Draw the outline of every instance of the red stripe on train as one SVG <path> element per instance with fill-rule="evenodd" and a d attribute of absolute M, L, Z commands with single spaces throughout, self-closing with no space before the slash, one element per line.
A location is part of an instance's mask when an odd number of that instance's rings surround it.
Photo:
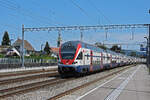
<path fill-rule="evenodd" d="M 77 47 L 77 48 L 73 61 L 75 60 L 79 51 L 81 47 L 81 46 L 80 42 Z"/>

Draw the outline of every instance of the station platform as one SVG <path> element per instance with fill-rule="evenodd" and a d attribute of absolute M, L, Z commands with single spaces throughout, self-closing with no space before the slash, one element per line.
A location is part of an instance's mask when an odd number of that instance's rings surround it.
<path fill-rule="evenodd" d="M 83 95 L 78 98 L 77 100 L 150 100 L 150 76 L 148 70 L 148 68 L 144 65 L 141 64 L 131 68 L 111 79 L 102 84 L 99 85 L 99 86 Z"/>
<path fill-rule="evenodd" d="M 40 67 L 25 67 L 21 68 L 23 67 L 19 68 L 7 69 L 2 69 L 0 70 L 0 74 L 5 73 L 14 72 L 18 72 L 22 71 L 20 72 L 25 71 L 39 70 L 46 70 L 51 69 L 58 68 L 58 66 L 42 66 Z"/>

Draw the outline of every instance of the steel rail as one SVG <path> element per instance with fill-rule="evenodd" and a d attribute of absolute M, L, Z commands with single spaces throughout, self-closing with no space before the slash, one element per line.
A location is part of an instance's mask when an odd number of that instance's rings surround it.
<path fill-rule="evenodd" d="M 58 72 L 54 72 L 56 73 L 48 73 L 44 74 L 46 73 L 43 74 L 35 75 L 22 77 L 10 79 L 2 80 L 0 81 L 0 85 L 4 85 L 13 83 L 25 81 L 30 80 L 41 78 L 46 77 L 52 77 L 59 76 Z"/>
<path fill-rule="evenodd" d="M 18 73 L 16 72 L 14 73 L 12 72 L 0 74 L 0 78 L 2 78 L 12 76 L 16 76 L 20 75 L 18 76 L 25 75 L 33 74 L 46 72 L 57 71 L 57 68 L 52 68 L 54 69 L 50 69 L 46 70 L 48 69 L 35 70 L 23 71 L 19 71 Z"/>
<path fill-rule="evenodd" d="M 29 85 L 19 86 L 14 88 L 9 88 L 10 89 L 0 90 L 1 92 L 8 92 L 9 90 L 11 90 L 11 92 L 10 93 L 4 93 L 4 94 L 0 95 L 0 99 L 4 99 L 4 98 L 10 97 L 15 95 L 18 95 L 18 94 L 24 94 L 24 93 L 28 93 L 28 92 L 34 91 L 47 86 L 51 86 L 56 84 L 63 83 L 63 82 L 70 81 L 70 80 L 73 80 L 72 78 L 71 79 L 53 79 L 53 80 L 49 80 L 49 81 L 43 81 L 43 82 L 39 82 L 39 83 L 28 84 Z M 17 89 L 21 89 L 21 90 L 17 90 Z M 23 88 L 22 90 L 21 88 Z M 15 89 L 16 88 L 16 90 Z M 34 85 L 33 84 L 34 84 Z M 13 91 L 12 91 L 13 90 Z"/>

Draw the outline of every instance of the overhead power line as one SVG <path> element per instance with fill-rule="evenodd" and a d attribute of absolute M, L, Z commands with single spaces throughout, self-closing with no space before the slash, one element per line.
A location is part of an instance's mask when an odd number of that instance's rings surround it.
<path fill-rule="evenodd" d="M 20 14 L 29 18 L 35 21 L 36 20 L 38 22 L 43 23 L 43 21 L 43 19 L 41 22 L 41 19 L 37 18 L 37 15 L 36 17 L 32 15 L 33 14 L 26 11 L 22 10 L 24 9 L 18 8 L 16 6 L 12 6 L 11 4 L 6 3 L 6 0 L 5 2 L 1 2 L 0 0 L 0 6 L 1 6 L 10 10 L 15 11 L 19 14 Z M 44 21 L 44 22 L 48 22 L 46 21 Z"/>
<path fill-rule="evenodd" d="M 15 11 L 20 14 L 30 18 L 33 20 L 35 20 L 40 23 L 47 23 L 51 24 L 53 23 L 49 23 L 52 22 L 50 19 L 44 16 L 34 15 L 32 14 L 36 14 L 30 10 L 27 10 L 23 8 L 19 5 L 16 3 L 11 3 L 11 2 L 7 0 L 5 1 L 0 1 L 0 6 L 7 8 L 7 9 Z M 56 25 L 61 25 L 57 23 L 58 24 L 53 24 Z"/>
<path fill-rule="evenodd" d="M 113 24 L 112 23 L 108 17 L 104 15 L 100 9 L 90 0 L 88 0 L 90 4 L 94 7 L 99 14 L 100 15 L 102 15 L 109 24 Z"/>
<path fill-rule="evenodd" d="M 41 9 L 44 9 L 42 8 L 47 9 L 48 9 L 53 16 L 57 13 L 56 12 L 50 8 L 48 8 L 45 6 L 41 6 L 41 3 L 38 3 L 37 0 L 33 0 L 29 1 L 31 2 L 36 6 Z M 56 23 L 56 24 L 64 26 L 62 25 L 65 25 L 55 20 L 52 20 L 52 18 L 50 18 L 52 22 Z M 60 16 L 56 15 L 60 18 L 64 17 L 62 16 Z M 48 13 L 49 13 L 49 12 L 48 11 Z M 56 16 L 55 15 L 55 17 L 56 17 Z M 48 17 L 47 16 L 47 18 L 48 18 Z"/>
<path fill-rule="evenodd" d="M 75 6 L 85 15 L 91 20 L 93 21 L 93 18 L 90 17 L 88 13 L 75 2 L 72 0 L 68 0 L 72 2 L 71 3 Z"/>

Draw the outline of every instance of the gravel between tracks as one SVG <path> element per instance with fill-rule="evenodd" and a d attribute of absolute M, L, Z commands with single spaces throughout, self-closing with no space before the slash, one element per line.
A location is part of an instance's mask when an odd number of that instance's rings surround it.
<path fill-rule="evenodd" d="M 94 80 L 100 77 L 107 75 L 109 73 L 114 72 L 118 70 L 125 68 L 123 67 L 119 67 L 121 68 L 116 68 L 112 70 L 109 70 L 94 74 L 83 77 L 78 78 L 74 80 L 65 82 L 66 83 L 56 84 L 55 86 L 49 87 L 51 86 L 47 87 L 49 86 L 43 88 L 36 91 L 35 91 L 28 93 L 20 95 L 18 95 L 11 97 L 6 98 L 5 100 L 46 100 L 51 97 L 56 95 L 65 91 L 76 87 L 86 83 L 90 81 Z"/>
<path fill-rule="evenodd" d="M 33 83 L 37 82 L 44 81 L 51 79 L 54 79 L 56 77 L 44 77 L 46 78 L 41 78 L 30 80 L 23 81 L 15 83 L 8 84 L 4 85 L 0 85 L 0 90 L 14 87 L 24 85 Z M 1 94 L 1 93 L 0 92 L 0 94 Z"/>

